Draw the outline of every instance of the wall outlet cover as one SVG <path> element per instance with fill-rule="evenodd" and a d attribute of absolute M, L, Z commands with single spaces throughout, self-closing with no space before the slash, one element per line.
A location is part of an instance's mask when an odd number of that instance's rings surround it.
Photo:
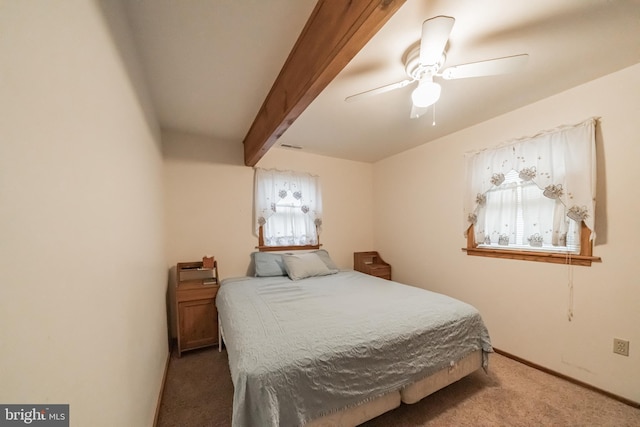
<path fill-rule="evenodd" d="M 616 338 L 614 338 L 613 351 L 614 353 L 619 354 L 625 356 L 629 356 L 629 341 Z"/>

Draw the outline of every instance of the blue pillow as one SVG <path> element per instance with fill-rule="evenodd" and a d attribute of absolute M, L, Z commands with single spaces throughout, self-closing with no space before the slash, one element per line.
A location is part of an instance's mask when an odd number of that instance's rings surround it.
<path fill-rule="evenodd" d="M 336 273 L 340 270 L 339 269 L 330 257 L 329 253 L 325 250 L 322 249 L 314 251 L 326 265 L 329 270 L 330 270 L 332 274 Z"/>
<path fill-rule="evenodd" d="M 287 274 L 282 258 L 282 254 L 271 253 L 267 252 L 255 252 L 252 254 L 255 268 L 255 276 L 258 277 L 286 276 Z"/>

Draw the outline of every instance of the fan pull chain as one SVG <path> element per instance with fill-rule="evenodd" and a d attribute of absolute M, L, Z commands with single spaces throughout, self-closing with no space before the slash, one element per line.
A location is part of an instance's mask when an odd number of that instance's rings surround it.
<path fill-rule="evenodd" d="M 574 303 L 574 294 L 573 271 L 573 266 L 571 262 L 571 253 L 567 253 L 568 275 L 568 288 L 569 292 L 568 299 L 568 321 L 572 321 L 574 315 L 573 311 Z"/>
<path fill-rule="evenodd" d="M 436 124 L 435 112 L 436 108 L 436 104 L 433 104 L 433 110 L 432 108 L 433 117 L 432 126 L 435 126 Z"/>

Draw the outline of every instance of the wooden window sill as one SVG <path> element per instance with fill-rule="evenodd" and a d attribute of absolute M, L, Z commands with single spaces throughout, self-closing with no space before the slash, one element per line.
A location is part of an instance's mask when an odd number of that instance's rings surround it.
<path fill-rule="evenodd" d="M 601 262 L 601 258 L 599 257 L 581 255 L 558 253 L 532 252 L 527 251 L 507 250 L 480 248 L 462 248 L 462 250 L 467 252 L 467 255 L 500 258 L 522 260 L 562 264 L 566 264 L 582 266 L 591 266 L 592 262 Z"/>
<path fill-rule="evenodd" d="M 320 245 L 307 245 L 303 246 L 255 246 L 260 252 L 275 251 L 279 251 L 302 250 L 316 250 L 320 248 Z"/>
<path fill-rule="evenodd" d="M 470 226 L 467 232 L 467 247 L 461 249 L 467 252 L 467 255 L 499 258 L 531 261 L 583 266 L 591 266 L 592 262 L 601 262 L 601 258 L 592 256 L 592 243 L 590 240 L 590 231 L 582 221 L 581 228 L 581 235 L 580 254 L 570 254 L 558 252 L 546 252 L 534 251 L 479 248 L 474 239 L 474 225 Z"/>

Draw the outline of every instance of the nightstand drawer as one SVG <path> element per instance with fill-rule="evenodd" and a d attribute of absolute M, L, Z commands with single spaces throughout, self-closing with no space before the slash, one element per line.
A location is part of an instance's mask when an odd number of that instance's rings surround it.
<path fill-rule="evenodd" d="M 180 302 L 197 300 L 204 299 L 210 299 L 215 298 L 220 285 L 201 285 L 196 288 L 182 288 L 180 285 L 177 290 L 177 301 Z"/>

